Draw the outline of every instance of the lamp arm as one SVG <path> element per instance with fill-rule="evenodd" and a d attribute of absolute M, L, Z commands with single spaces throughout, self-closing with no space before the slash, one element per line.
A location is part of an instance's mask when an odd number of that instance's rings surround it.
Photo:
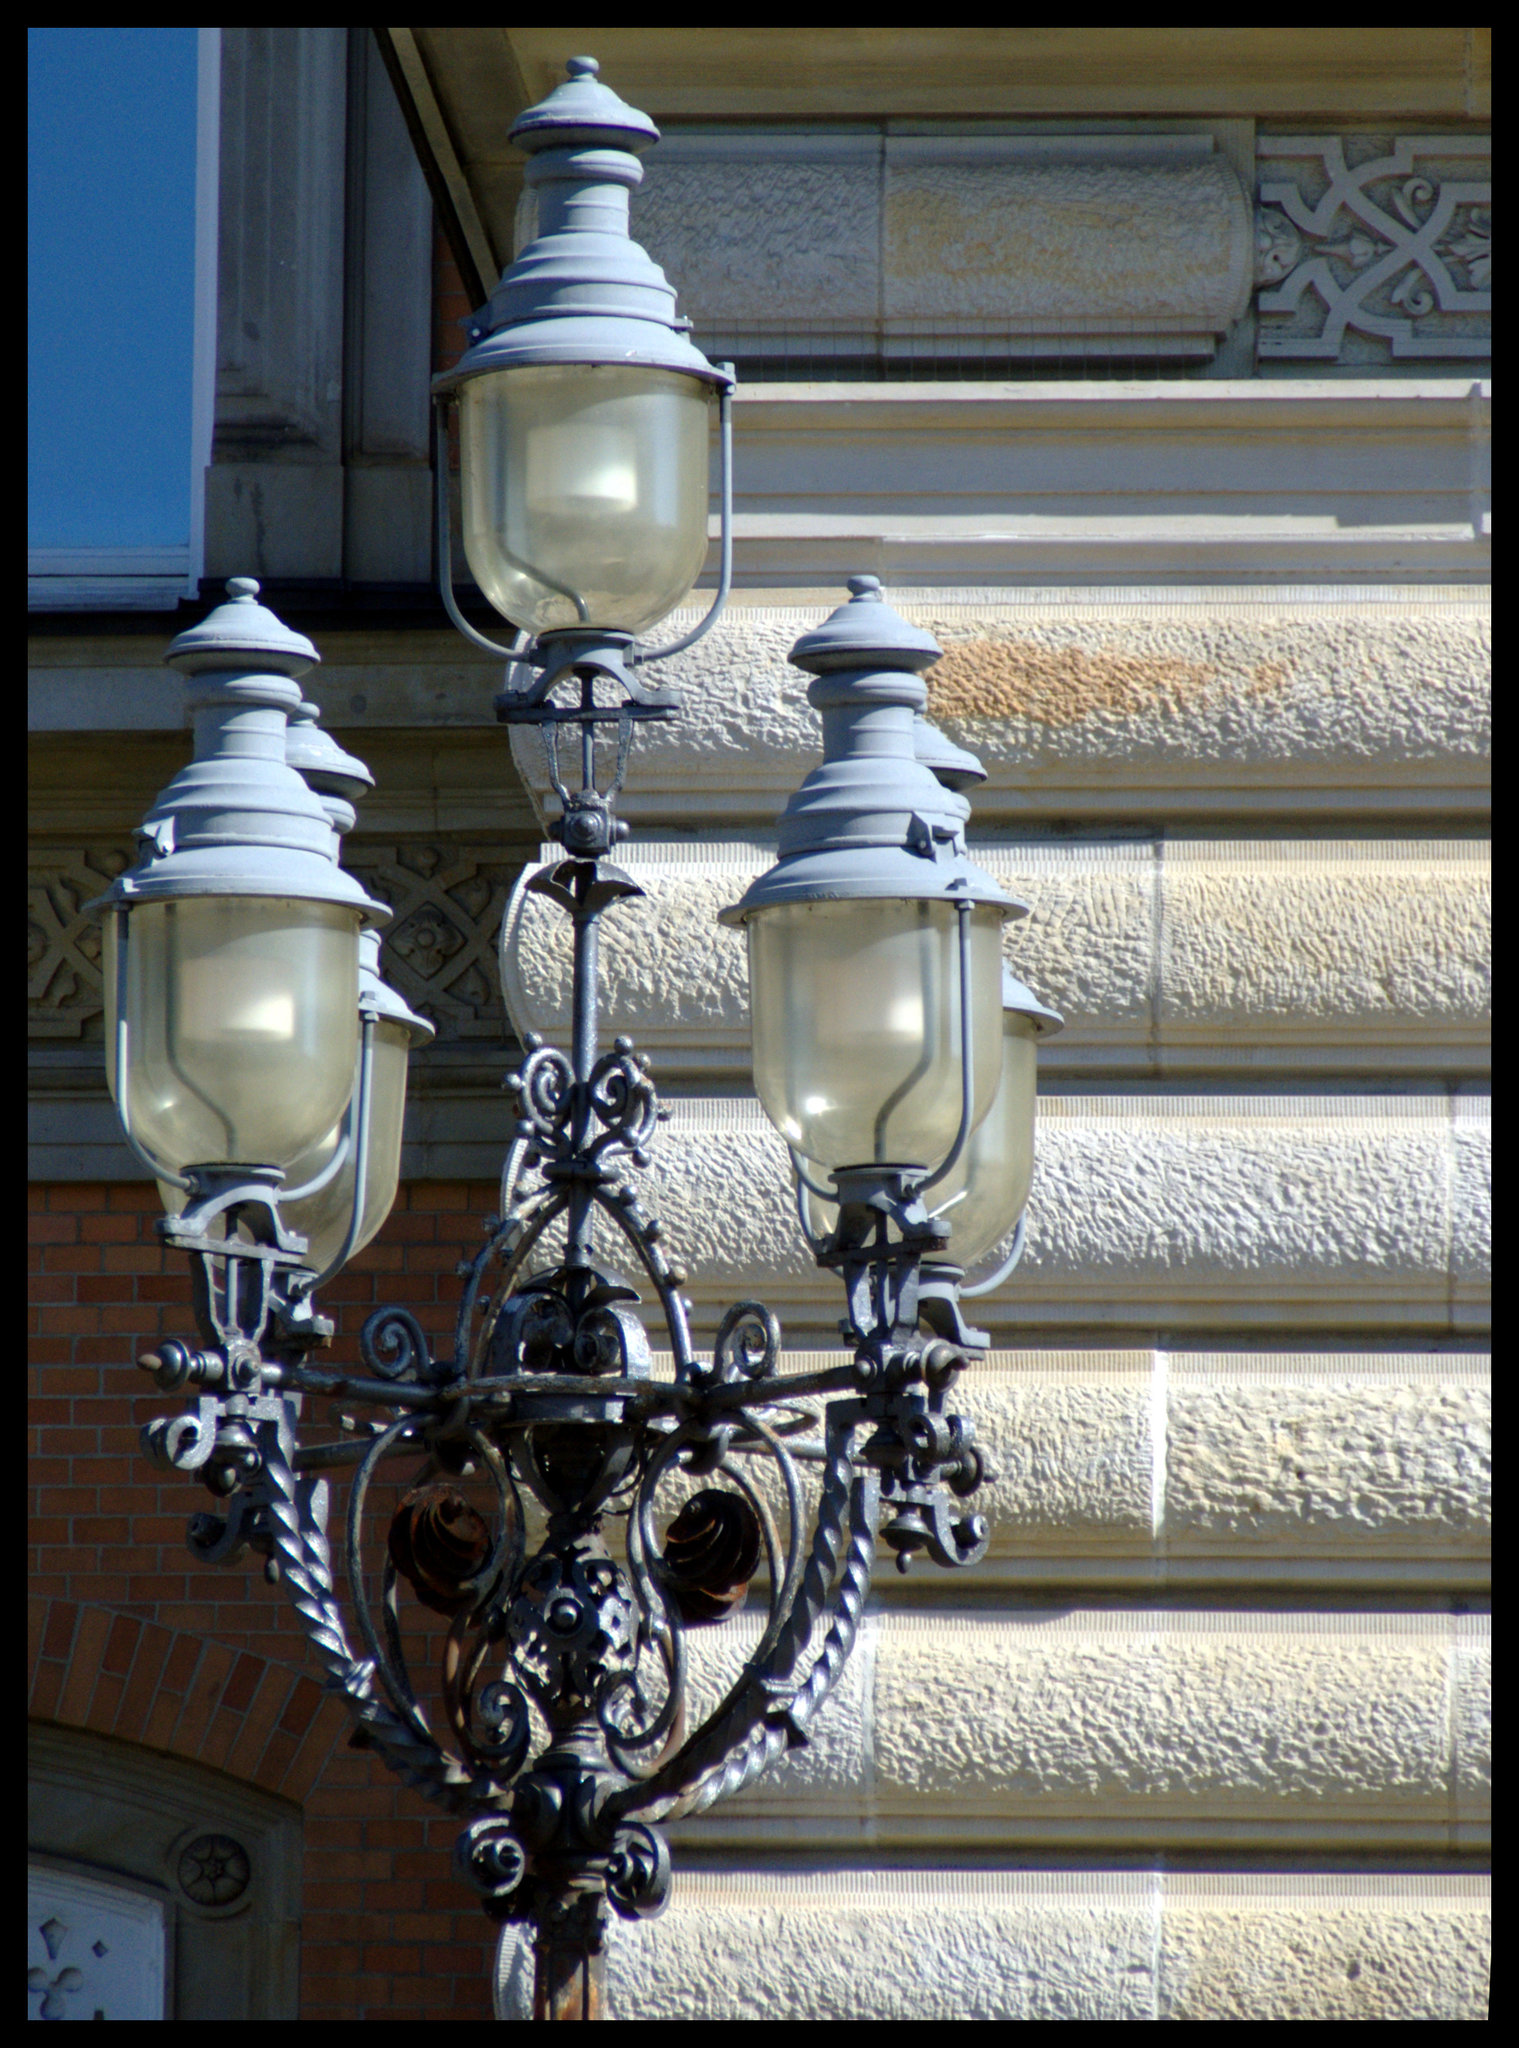
<path fill-rule="evenodd" d="M 334 1258 L 313 1283 L 313 1290 L 327 1283 L 346 1263 L 353 1251 L 363 1219 L 370 1135 L 375 1013 L 364 1009 L 361 1013 L 362 1022 L 358 1081 L 356 1085 L 354 1192 L 349 1224 L 343 1242 Z"/>
<path fill-rule="evenodd" d="M 806 1242 L 814 1254 L 818 1253 L 824 1241 L 814 1236 L 809 1226 L 804 1197 L 804 1191 L 818 1192 L 810 1181 L 805 1182 L 799 1167 L 796 1166 L 794 1180 L 795 1207 L 799 1226 Z M 794 1168 L 797 1156 L 793 1151 L 792 1156 Z"/>
<path fill-rule="evenodd" d="M 117 1108 L 125 1139 L 134 1156 L 158 1179 L 164 1180 L 182 1191 L 190 1191 L 193 1185 L 190 1179 L 156 1161 L 133 1133 L 130 1120 L 129 1059 L 130 1046 L 127 1007 L 128 970 L 127 966 L 128 914 L 126 906 L 120 905 L 113 911 L 117 919 L 115 1017 Z"/>
<path fill-rule="evenodd" d="M 788 1151 L 799 1188 L 803 1188 L 822 1199 L 836 1205 L 839 1199 L 837 1191 L 823 1188 L 811 1179 L 804 1170 L 801 1161 L 801 1157 L 796 1150 L 788 1145 Z"/>
<path fill-rule="evenodd" d="M 448 453 L 446 429 L 446 399 L 436 399 L 433 410 L 433 450 L 435 477 L 435 515 L 436 549 L 440 595 L 451 622 L 470 642 L 510 663 L 516 661 L 531 643 L 531 635 L 519 631 L 511 647 L 504 648 L 476 630 L 464 617 L 454 597 L 452 579 L 451 534 L 448 493 Z"/>
<path fill-rule="evenodd" d="M 925 1194 L 944 1180 L 958 1162 L 971 1131 L 974 1100 L 974 1037 L 971 1001 L 970 924 L 972 905 L 965 900 L 955 904 L 958 917 L 961 1025 L 961 1111 L 959 1127 L 952 1149 L 938 1169 L 919 1186 L 919 1195 Z"/>
<path fill-rule="evenodd" d="M 720 486 L 720 566 L 718 587 L 710 610 L 692 631 L 668 646 L 643 652 L 631 650 L 627 658 L 628 666 L 638 666 L 648 662 L 661 660 L 687 649 L 708 632 L 724 608 L 731 589 L 732 563 L 732 460 L 731 385 L 723 385 L 719 395 Z M 717 366 L 731 374 L 731 362 Z"/>
<path fill-rule="evenodd" d="M 302 1200 L 324 1189 L 341 1169 L 351 1151 L 350 1132 L 352 1097 L 349 1113 L 345 1115 L 344 1124 L 332 1158 L 318 1174 L 297 1188 L 279 1190 L 281 1202 Z"/>
<path fill-rule="evenodd" d="M 961 1299 L 971 1299 L 989 1294 L 1002 1284 L 1019 1264 L 1025 1247 L 1027 1212 L 1026 1208 L 1020 1215 L 1015 1231 L 1012 1247 L 1006 1260 L 990 1277 L 970 1286 L 961 1285 L 956 1291 Z"/>

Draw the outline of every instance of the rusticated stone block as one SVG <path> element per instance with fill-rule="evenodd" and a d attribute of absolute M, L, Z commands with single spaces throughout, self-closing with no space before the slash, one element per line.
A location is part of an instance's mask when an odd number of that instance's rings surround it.
<path fill-rule="evenodd" d="M 655 1921 L 613 1924 L 606 1963 L 606 2015 L 616 2019 L 758 2020 L 1473 2019 L 1484 2017 L 1491 1960 L 1487 1879 L 1467 1876 L 884 1870 L 702 1872 L 677 1869 L 670 1907 Z M 510 2020 L 530 2014 L 532 1967 L 529 1935 L 508 1927 L 498 1953 L 497 2014 Z"/>
<path fill-rule="evenodd" d="M 1046 1073 L 1085 1067 L 1148 1072 L 1227 1066 L 1374 1068 L 1485 1067 L 1491 1004 L 1489 851 L 1484 841 L 1188 841 L 1169 837 L 1124 844 L 976 843 L 976 858 L 1031 909 L 1005 929 L 1004 951 L 1015 972 L 1064 1015 L 1065 1029 L 1040 1050 Z M 631 848 L 619 859 L 646 894 L 615 905 L 604 921 L 601 955 L 605 1006 L 666 1071 L 749 1073 L 749 1018 L 745 942 L 716 918 L 775 857 L 771 844 L 661 842 Z M 568 921 L 547 899 L 526 892 L 524 875 L 502 925 L 502 976 L 517 1024 L 567 1044 L 571 949 Z M 541 862 L 559 859 L 559 848 L 543 847 Z"/>
<path fill-rule="evenodd" d="M 1166 1403 L 1164 1529 L 1167 1552 L 1263 1551 L 1283 1546 L 1333 1553 L 1383 1549 L 1424 1554 L 1484 1548 L 1491 1521 L 1491 1402 L 1484 1361 L 1469 1359 L 1302 1358 L 1287 1360 L 1195 1356 L 1170 1361 Z"/>
<path fill-rule="evenodd" d="M 1227 1816 L 1270 1822 L 1282 1841 L 1314 1837 L 1353 1817 L 1383 1826 L 1401 1816 L 1440 1823 L 1449 1808 L 1449 1621 L 1441 1617 L 1100 1612 L 1066 1616 L 892 1617 L 877 1652 L 873 1726 L 876 1799 L 883 1814 L 948 1807 L 979 1815 L 1084 1816 L 1083 1833 L 1102 1833 L 1142 1808 L 1150 1821 L 1173 1814 L 1193 1836 Z"/>
<path fill-rule="evenodd" d="M 1476 2020 L 1486 2017 L 1491 1955 L 1487 1880 L 1479 1876 L 1194 1876 L 1168 1876 L 1162 1913 L 1157 2017 L 1175 2020 Z"/>
<path fill-rule="evenodd" d="M 977 1303 L 977 1317 L 995 1330 L 1009 1317 L 1073 1323 L 1268 1324 L 1450 1328 L 1453 1276 L 1471 1272 L 1462 1323 L 1482 1315 L 1481 1243 L 1452 1241 L 1463 1217 L 1451 1194 L 1451 1105 L 1445 1096 L 1263 1096 L 1041 1097 L 1027 1252 L 1005 1292 Z M 695 1097 L 674 1103 L 668 1151 L 655 1150 L 646 1196 L 689 1272 L 703 1328 L 737 1295 L 766 1294 L 781 1317 L 831 1325 L 838 1313 L 837 1282 L 816 1269 L 795 1222 L 785 1149 L 753 1100 Z M 1466 1108 L 1475 1158 L 1481 1103 Z"/>
<path fill-rule="evenodd" d="M 980 833 L 1013 816 L 1181 816 L 1194 809 L 1224 810 L 1234 816 L 1350 806 L 1374 813 L 1485 804 L 1490 664 L 1488 613 L 1479 593 L 1461 588 L 1350 591 L 1150 590 L 1090 592 L 895 589 L 888 593 L 901 614 L 937 635 L 946 654 L 928 674 L 931 717 L 982 757 L 990 780 L 973 798 Z M 630 818 L 690 830 L 696 800 L 705 829 L 767 828 L 818 752 L 818 721 L 786 656 L 798 635 L 824 618 L 832 605 L 769 606 L 736 602 L 709 636 L 664 667 L 687 706 L 678 723 L 643 729 L 623 809 Z M 541 806 L 549 794 L 541 747 L 522 731 L 512 739 L 516 764 Z M 672 636 L 696 621 L 695 611 L 667 622 Z"/>

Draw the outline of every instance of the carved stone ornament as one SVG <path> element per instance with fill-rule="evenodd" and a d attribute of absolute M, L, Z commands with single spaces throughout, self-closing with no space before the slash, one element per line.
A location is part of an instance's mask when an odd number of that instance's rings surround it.
<path fill-rule="evenodd" d="M 1484 136 L 1327 136 L 1261 137 L 1256 260 L 1260 359 L 1375 363 L 1390 360 L 1486 359 L 1491 353 L 1491 140 Z"/>
<path fill-rule="evenodd" d="M 177 1876 L 181 1889 L 192 1902 L 203 1907 L 222 1907 L 235 1902 L 247 1889 L 251 1875 L 250 1860 L 241 1844 L 225 1834 L 206 1834 L 198 1837 L 185 1848 L 178 1859 Z"/>
<path fill-rule="evenodd" d="M 498 1042 L 504 1019 L 494 953 L 501 915 L 518 864 L 479 847 L 422 841 L 377 845 L 361 841 L 348 843 L 344 860 L 372 894 L 390 905 L 394 914 L 383 939 L 383 974 L 411 1006 L 435 1025 L 440 1042 L 483 1038 Z"/>
<path fill-rule="evenodd" d="M 31 848 L 29 864 L 27 936 L 28 974 L 28 1034 L 35 1039 L 99 1038 L 104 1001 L 101 983 L 101 927 L 98 918 L 84 915 L 84 908 L 134 860 L 128 843 L 94 848 Z"/>

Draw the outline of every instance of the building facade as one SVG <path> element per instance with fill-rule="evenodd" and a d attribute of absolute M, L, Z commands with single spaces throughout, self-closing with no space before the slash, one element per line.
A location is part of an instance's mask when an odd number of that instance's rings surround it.
<path fill-rule="evenodd" d="M 518 2011 L 523 1966 L 449 1868 L 453 1829 L 350 1743 L 276 1585 L 195 1565 L 183 1543 L 194 1492 L 142 1460 L 138 1426 L 172 1407 L 132 1367 L 152 1339 L 188 1329 L 188 1283 L 152 1233 L 158 1197 L 122 1144 L 103 1079 L 99 939 L 83 908 L 132 857 L 132 827 L 189 750 L 166 642 L 241 574 L 323 655 L 303 687 L 376 777 L 344 861 L 390 907 L 384 972 L 438 1035 L 413 1061 L 401 1194 L 387 1228 L 327 1291 L 343 1360 L 374 1303 L 397 1300 L 442 1334 L 511 1137 L 512 1012 L 563 1022 L 569 962 L 518 883 L 556 810 L 541 750 L 493 722 L 496 667 L 450 628 L 434 590 L 429 383 L 533 221 L 507 130 L 581 48 L 663 129 L 632 214 L 709 357 L 735 362 L 735 592 L 719 628 L 669 666 L 686 711 L 639 740 L 622 805 L 643 898 L 608 921 L 605 1014 L 649 1051 L 673 1113 L 650 1171 L 650 1202 L 687 1267 L 699 1341 L 734 1298 L 768 1300 L 798 1362 L 837 1347 L 838 1293 L 796 1234 L 785 1153 L 752 1098 L 743 945 L 713 919 L 773 857 L 775 816 L 818 748 L 790 645 L 865 571 L 941 643 L 929 714 L 988 769 L 972 816 L 976 858 L 1034 907 L 1006 936 L 1010 964 L 1066 1021 L 1041 1052 L 1037 1171 L 1021 1268 L 978 1312 L 995 1346 L 964 1392 L 997 1465 L 991 1554 L 971 1575 L 880 1577 L 857 1653 L 811 1744 L 738 1800 L 676 1827 L 673 1905 L 614 1944 L 608 1994 L 616 2017 L 1481 2018 L 1487 1995 L 1488 1236 L 1487 655 L 1490 200 L 1485 30 L 273 29 L 203 31 L 199 175 L 213 208 L 209 446 L 190 564 L 39 552 L 32 574 L 29 1077 L 35 1434 L 31 1665 L 34 2017 L 72 2016 L 476 2019 Z M 708 1637 L 710 1683 L 747 1641 L 743 1616 Z M 147 1946 L 158 1977 L 108 1974 Z"/>

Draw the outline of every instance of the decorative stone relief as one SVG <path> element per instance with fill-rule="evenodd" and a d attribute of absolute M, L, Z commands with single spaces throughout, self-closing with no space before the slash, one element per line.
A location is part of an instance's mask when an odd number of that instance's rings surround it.
<path fill-rule="evenodd" d="M 383 973 L 412 1006 L 435 1023 L 440 1041 L 499 1040 L 506 1028 L 494 955 L 501 915 L 517 864 L 487 848 L 421 841 L 374 845 L 356 841 L 345 848 L 344 864 L 394 912 L 383 938 Z M 34 1039 L 98 1040 L 102 1034 L 101 931 L 84 909 L 134 857 L 126 842 L 105 848 L 32 848 L 29 884 L 28 935 L 29 1035 Z"/>
<path fill-rule="evenodd" d="M 914 358 L 981 360 L 1073 356 L 1207 358 L 1248 305 L 1251 259 L 1250 201 L 1211 135 L 885 135 L 858 130 L 830 135 L 674 135 L 662 142 L 632 206 L 633 230 L 673 279 L 708 352 L 749 358 L 834 357 L 905 365 Z"/>
<path fill-rule="evenodd" d="M 97 920 L 84 914 L 86 905 L 103 893 L 112 879 L 133 861 L 132 848 L 125 842 L 103 848 L 32 848 L 30 854 L 27 935 L 29 1037 L 45 1039 L 100 1038 L 102 1027 L 101 928 Z"/>
<path fill-rule="evenodd" d="M 1260 359 L 1346 362 L 1488 358 L 1491 353 L 1491 144 L 1488 136 L 1328 136 L 1260 137 L 1256 264 Z"/>
<path fill-rule="evenodd" d="M 494 954 L 501 916 L 517 864 L 486 848 L 420 841 L 377 845 L 351 840 L 345 848 L 344 865 L 376 896 L 391 906 L 393 915 L 383 934 L 382 971 L 387 981 L 419 1012 L 435 1024 L 440 1042 L 500 1040 L 506 1029 Z"/>
<path fill-rule="evenodd" d="M 165 1917 L 162 1903 L 141 1891 L 96 1880 L 71 1871 L 34 1866 L 28 1872 L 28 1965 L 29 2019 L 163 2020 Z"/>

